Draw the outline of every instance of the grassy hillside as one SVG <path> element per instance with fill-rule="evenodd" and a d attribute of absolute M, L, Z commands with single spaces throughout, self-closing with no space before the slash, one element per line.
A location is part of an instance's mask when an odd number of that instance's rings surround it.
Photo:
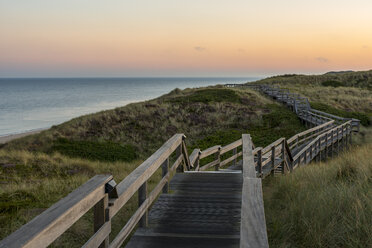
<path fill-rule="evenodd" d="M 327 73 L 322 75 L 290 75 L 276 76 L 258 81 L 258 83 L 279 85 L 280 87 L 288 89 L 292 92 L 298 93 L 310 99 L 310 101 L 313 108 L 339 115 L 344 117 L 361 119 L 363 125 L 371 125 L 372 109 L 372 71 L 368 71 L 364 72 Z"/>
<path fill-rule="evenodd" d="M 179 90 L 175 90 L 168 94 L 156 99 L 119 108 L 77 118 L 38 134 L 29 136 L 12 142 L 4 146 L 4 150 L 23 149 L 30 151 L 37 151 L 52 154 L 56 152 L 69 156 L 104 161 L 130 161 L 137 158 L 145 158 L 153 152 L 175 133 L 180 132 L 186 135 L 188 148 L 199 147 L 203 149 L 218 144 L 227 144 L 237 139 L 245 132 L 252 132 L 254 142 L 258 145 L 263 146 L 283 136 L 290 136 L 304 129 L 295 115 L 291 111 L 253 91 L 241 89 L 229 89 L 214 87 L 210 88 Z"/>
<path fill-rule="evenodd" d="M 110 173 L 118 183 L 137 166 L 175 133 L 182 132 L 187 135 L 187 144 L 190 151 L 195 147 L 205 148 L 218 144 L 225 145 L 240 138 L 242 133 L 251 133 L 256 145 L 264 146 L 283 136 L 288 137 L 305 129 L 291 111 L 251 90 L 231 89 L 214 87 L 198 89 L 175 90 L 168 94 L 156 99 L 77 118 L 38 134 L 22 138 L 9 143 L 0 149 L 0 240 L 14 231 L 96 174 Z M 56 247 L 77 247 L 91 235 L 92 213 L 89 212 L 56 243 Z M 135 209 L 137 201 L 135 196 L 120 214 L 114 218 L 112 235 L 116 234 Z M 150 181 L 150 190 L 161 175 L 157 174 Z"/>
<path fill-rule="evenodd" d="M 271 178 L 264 181 L 264 198 L 266 219 L 270 243 L 270 247 L 369 247 L 372 243 L 372 162 L 370 158 L 370 152 L 372 148 L 372 129 L 363 129 L 361 134 L 354 141 L 363 145 L 356 145 L 350 150 L 327 162 L 313 163 L 305 167 L 301 167 L 292 173 L 282 177 Z"/>

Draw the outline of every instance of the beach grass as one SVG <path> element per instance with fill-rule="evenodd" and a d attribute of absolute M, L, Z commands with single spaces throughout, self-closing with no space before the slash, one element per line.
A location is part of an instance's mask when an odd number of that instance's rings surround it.
<path fill-rule="evenodd" d="M 337 157 L 324 162 L 314 163 L 296 169 L 293 173 L 263 181 L 263 186 L 265 211 L 268 234 L 271 247 L 370 247 L 372 240 L 372 227 L 371 223 L 372 213 L 372 162 L 370 158 L 370 152 L 372 148 L 372 128 L 362 130 L 362 134 L 354 136 L 354 146 L 349 150 L 344 151 Z"/>

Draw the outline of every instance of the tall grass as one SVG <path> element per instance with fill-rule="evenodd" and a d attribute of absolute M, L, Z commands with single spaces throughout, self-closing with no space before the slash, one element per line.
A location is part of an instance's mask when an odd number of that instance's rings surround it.
<path fill-rule="evenodd" d="M 372 143 L 356 146 L 337 157 L 326 162 L 316 163 L 297 169 L 294 173 L 264 181 L 264 198 L 267 227 L 271 247 L 371 247 L 372 241 L 372 162 L 371 157 Z M 372 134 L 369 129 L 368 135 Z M 372 138 L 367 141 L 372 142 Z"/>

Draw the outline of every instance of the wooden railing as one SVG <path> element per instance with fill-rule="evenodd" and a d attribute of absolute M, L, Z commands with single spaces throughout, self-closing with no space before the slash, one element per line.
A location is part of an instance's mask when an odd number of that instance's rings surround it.
<path fill-rule="evenodd" d="M 195 149 L 190 156 L 190 163 L 195 166 L 195 171 L 203 171 L 208 169 L 214 166 L 216 170 L 232 162 L 236 164 L 238 158 L 242 156 L 242 151 L 238 152 L 238 148 L 242 146 L 242 138 L 232 143 L 222 147 L 220 145 L 214 146 L 202 151 L 199 149 Z M 200 160 L 210 156 L 215 155 L 215 160 L 204 165 L 200 167 Z M 221 156 L 225 154 L 230 151 L 234 151 L 232 156 L 221 161 Z"/>
<path fill-rule="evenodd" d="M 46 247 L 56 239 L 83 216 L 89 209 L 94 208 L 94 229 L 95 233 L 86 243 L 83 247 L 120 247 L 138 223 L 141 226 L 147 226 L 147 213 L 149 208 L 156 198 L 162 192 L 168 192 L 168 182 L 179 166 L 181 171 L 188 170 L 192 168 L 188 157 L 183 134 L 176 134 L 171 138 L 151 156 L 139 166 L 122 181 L 117 186 L 111 175 L 98 175 L 58 202 L 44 212 L 0 242 L 0 248 L 27 247 L 36 247 L 34 248 Z M 137 191 L 139 202 L 137 210 L 110 244 L 109 240 L 109 235 L 111 231 L 111 220 Z M 159 183 L 155 187 L 150 194 L 147 194 L 147 180 L 161 167 L 162 171 L 162 177 Z M 175 153 L 174 163 L 170 167 L 170 160 L 173 153 Z"/>
<path fill-rule="evenodd" d="M 319 161 L 321 157 L 325 159 L 351 143 L 352 128 L 358 121 L 323 114 L 318 111 L 310 110 L 304 105 L 297 113 L 299 118 L 313 127 L 288 139 L 282 137 L 266 147 L 255 147 L 249 135 L 243 134 L 242 138 L 225 146 L 217 145 L 204 150 L 194 149 L 189 157 L 183 134 L 176 134 L 165 143 L 152 155 L 117 185 L 111 175 L 99 175 L 94 177 L 25 225 L 0 242 L 0 248 L 27 247 L 47 247 L 91 209 L 94 208 L 94 233 L 83 247 L 120 247 L 137 225 L 145 227 L 148 221 L 148 211 L 151 205 L 162 192 L 167 193 L 170 180 L 176 171 L 182 172 L 191 170 L 200 171 L 207 170 L 213 167 L 216 171 L 227 165 L 236 164 L 238 159 L 242 156 L 242 172 L 243 178 L 241 224 L 241 248 L 249 243 L 251 247 L 268 247 L 262 196 L 261 178 L 279 172 L 284 174 L 291 171 L 301 165 L 307 164 L 315 159 Z M 111 220 L 128 202 L 136 192 L 138 196 L 138 208 L 114 239 L 110 243 L 109 236 L 111 229 Z M 266 91 L 271 93 L 280 92 L 280 99 L 292 104 L 296 104 L 296 99 L 288 92 L 281 93 L 277 88 L 272 89 L 265 87 Z M 153 190 L 148 194 L 148 180 L 161 168 L 161 178 Z M 210 156 L 215 156 L 213 161 L 201 166 L 200 161 Z M 221 160 L 224 155 L 232 151 L 232 156 Z M 261 85 L 255 87 L 261 90 Z"/>
<path fill-rule="evenodd" d="M 262 188 L 261 179 L 256 177 L 256 170 L 254 164 L 253 144 L 250 135 L 242 134 L 243 152 L 242 170 L 243 178 L 242 196 L 241 215 L 240 240 L 240 248 L 251 247 L 268 247 L 268 241 L 262 194 Z"/>

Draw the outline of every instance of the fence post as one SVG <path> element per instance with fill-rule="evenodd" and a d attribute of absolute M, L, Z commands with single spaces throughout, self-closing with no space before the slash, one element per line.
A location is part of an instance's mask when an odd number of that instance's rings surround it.
<path fill-rule="evenodd" d="M 144 201 L 146 200 L 147 196 L 147 181 L 139 188 L 138 193 L 138 206 L 141 206 Z M 139 222 L 139 226 L 142 227 L 147 227 L 148 223 L 148 212 L 146 209 L 146 212 L 140 220 Z"/>
<path fill-rule="evenodd" d="M 97 232 L 105 223 L 109 219 L 107 208 L 108 210 L 108 194 L 105 194 L 105 197 L 98 202 L 96 204 L 94 207 L 94 232 Z M 109 245 L 109 236 L 107 236 L 105 240 L 97 247 L 101 248 L 107 248 Z"/>
<path fill-rule="evenodd" d="M 176 149 L 176 158 L 178 158 L 182 153 L 182 142 Z M 184 164 L 185 162 L 184 160 L 183 160 L 182 164 L 183 162 L 182 166 L 178 166 L 177 171 L 178 172 L 184 172 L 184 166 L 185 168 Z"/>
<path fill-rule="evenodd" d="M 331 135 L 331 143 L 330 147 L 331 151 L 331 157 L 335 156 L 334 155 L 334 131 L 332 128 Z"/>
<path fill-rule="evenodd" d="M 236 166 L 237 162 L 237 158 L 236 157 L 233 161 L 233 165 Z M 234 148 L 233 151 L 233 155 L 236 155 L 237 153 L 237 148 Z"/>
<path fill-rule="evenodd" d="M 164 176 L 168 173 L 169 169 L 169 157 L 163 162 L 162 167 L 162 178 L 164 178 Z M 169 191 L 169 176 L 167 182 L 164 186 L 162 192 L 164 193 L 168 193 Z"/>
<path fill-rule="evenodd" d="M 338 127 L 336 133 L 337 133 L 336 137 L 337 147 L 337 154 L 339 154 L 340 149 L 340 145 L 339 142 L 340 144 L 339 139 L 339 131 L 340 131 Z"/>
<path fill-rule="evenodd" d="M 273 177 L 275 174 L 275 168 L 274 170 L 275 166 L 275 147 L 274 145 L 271 149 L 271 158 L 272 168 L 270 173 Z"/>
<path fill-rule="evenodd" d="M 261 149 L 259 150 L 258 150 L 257 154 L 258 162 L 257 160 L 258 169 L 259 177 L 263 178 L 262 177 L 262 149 Z"/>
<path fill-rule="evenodd" d="M 285 174 L 286 169 L 285 166 L 285 151 L 286 153 L 285 146 L 285 140 L 284 138 L 281 146 L 282 151 L 281 155 L 282 155 L 281 159 L 282 157 L 282 174 Z"/>
<path fill-rule="evenodd" d="M 351 124 L 349 124 L 350 128 L 349 139 L 349 144 L 352 145 L 353 143 L 353 138 L 352 140 L 353 136 L 353 126 L 352 128 Z"/>
<path fill-rule="evenodd" d="M 321 156 L 321 135 L 318 139 L 317 144 L 318 149 L 316 150 L 318 151 L 317 156 L 317 162 L 320 162 Z"/>
<path fill-rule="evenodd" d="M 218 171 L 220 166 L 220 155 L 221 147 L 219 147 L 218 151 L 215 156 L 216 160 L 218 160 L 218 162 L 215 166 L 215 171 Z"/>
<path fill-rule="evenodd" d="M 328 132 L 326 132 L 325 139 L 325 160 L 327 160 L 328 156 Z"/>

